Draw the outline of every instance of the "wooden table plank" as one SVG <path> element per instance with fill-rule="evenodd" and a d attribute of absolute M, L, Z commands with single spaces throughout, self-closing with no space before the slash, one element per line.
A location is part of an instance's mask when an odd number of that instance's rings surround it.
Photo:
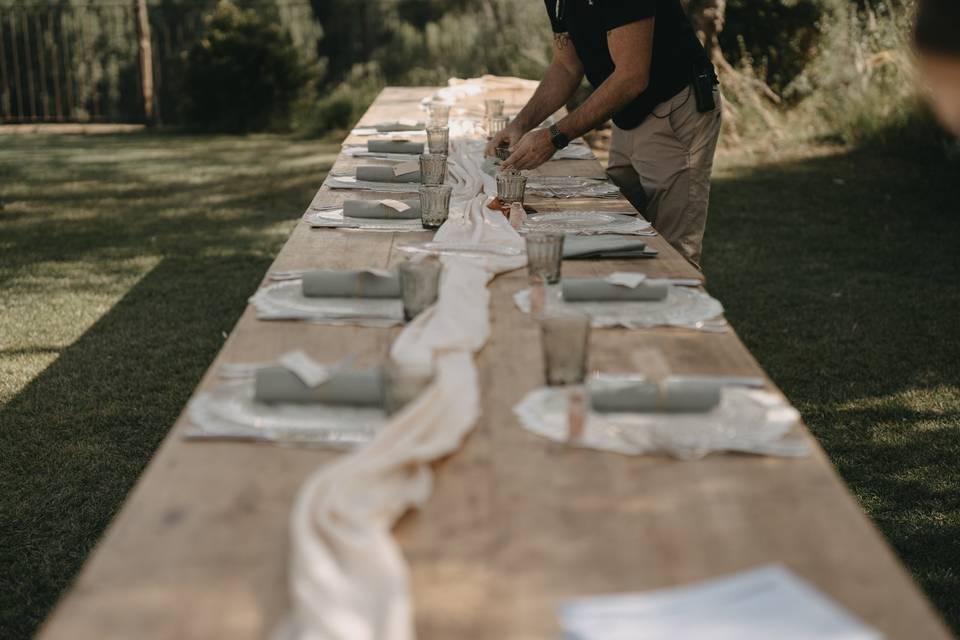
<path fill-rule="evenodd" d="M 491 285 L 492 338 L 479 357 L 484 415 L 461 451 L 436 464 L 435 493 L 421 510 L 408 514 L 395 529 L 411 568 L 420 638 L 515 639 L 552 637 L 557 629 L 553 609 L 561 597 L 677 585 L 768 562 L 782 562 L 891 638 L 946 638 L 950 636 L 872 524 L 864 516 L 817 445 L 811 458 L 791 461 L 726 454 L 691 463 L 654 456 L 634 457 L 563 447 L 523 431 L 511 413 L 514 403 L 542 381 L 537 325 L 513 306 L 512 294 L 527 283 L 523 271 L 499 276 Z M 125 637 L 186 640 L 197 638 L 264 638 L 286 607 L 287 520 L 293 497 L 308 474 L 337 455 L 329 452 L 234 442 L 190 442 L 179 437 L 186 420 L 181 416 L 72 587 L 42 630 L 40 638 L 80 640 Z M 591 342 L 591 365 L 609 372 L 643 370 L 652 349 L 661 352 L 670 372 L 764 375 L 735 334 L 707 334 L 677 329 L 634 331 L 594 330 Z M 265 360 L 297 347 L 327 362 L 358 352 L 362 363 L 383 358 L 399 329 L 324 327 L 292 322 L 259 322 L 248 308 L 198 389 L 208 389 L 216 382 L 212 372 L 221 362 Z M 273 268 L 386 266 L 401 259 L 395 245 L 401 235 L 311 229 L 300 223 L 278 256 Z M 690 277 L 692 268 L 659 238 L 650 239 L 662 256 L 652 261 L 565 262 L 566 275 L 589 275 L 638 268 L 654 276 Z M 363 123 L 412 116 L 425 89 L 386 89 L 363 118 Z M 543 201 L 544 211 L 578 208 L 576 201 Z M 317 201 L 334 202 L 357 193 L 323 191 Z M 629 207 L 624 201 L 602 202 L 606 206 Z M 402 234 L 402 239 L 426 238 L 428 234 Z"/>

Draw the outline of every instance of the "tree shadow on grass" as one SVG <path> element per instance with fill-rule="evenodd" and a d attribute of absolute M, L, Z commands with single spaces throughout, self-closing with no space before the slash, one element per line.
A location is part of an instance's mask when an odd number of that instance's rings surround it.
<path fill-rule="evenodd" d="M 73 344 L 0 411 L 0 451 L 4 451 L 0 479 L 5 495 L 0 504 L 0 608 L 0 637 L 28 638 L 80 566 L 171 426 L 244 308 L 243 297 L 254 290 L 271 261 L 263 256 L 241 254 L 227 257 L 164 259 Z"/>
<path fill-rule="evenodd" d="M 724 302 L 728 316 L 750 350 L 798 408 L 861 503 L 956 632 L 960 627 L 960 488 L 960 410 L 960 204 L 956 190 L 960 172 L 941 158 L 901 158 L 860 152 L 720 171 L 715 181 L 703 264 L 712 292 Z"/>

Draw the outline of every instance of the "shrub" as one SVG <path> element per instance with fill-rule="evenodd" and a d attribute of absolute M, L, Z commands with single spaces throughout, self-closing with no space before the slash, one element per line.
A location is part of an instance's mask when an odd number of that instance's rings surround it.
<path fill-rule="evenodd" d="M 288 34 L 275 24 L 252 9 L 242 10 L 228 0 L 220 0 L 215 9 L 204 18 L 202 32 L 185 54 L 182 110 L 187 123 L 208 129 L 232 132 L 244 132 L 287 127 L 289 123 L 290 107 L 307 78 L 307 72 Z"/>

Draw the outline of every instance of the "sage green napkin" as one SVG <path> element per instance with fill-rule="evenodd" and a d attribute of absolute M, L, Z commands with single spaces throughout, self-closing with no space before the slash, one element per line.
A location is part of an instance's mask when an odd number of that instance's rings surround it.
<path fill-rule="evenodd" d="M 356 167 L 356 179 L 360 181 L 394 183 L 418 183 L 420 180 L 420 173 L 419 169 L 405 174 L 395 175 L 393 166 L 381 166 L 365 165 Z"/>
<path fill-rule="evenodd" d="M 302 292 L 305 297 L 362 298 L 400 298 L 399 278 L 396 274 L 382 275 L 365 271 L 333 270 L 314 270 L 304 274 L 302 280 Z"/>
<path fill-rule="evenodd" d="M 382 377 L 379 370 L 360 370 L 333 374 L 329 379 L 314 387 L 309 387 L 293 372 L 283 366 L 272 366 L 255 370 L 254 399 L 266 403 L 315 403 L 369 407 L 379 407 L 382 403 Z"/>
<path fill-rule="evenodd" d="M 406 199 L 400 201 L 411 207 L 401 212 L 378 201 L 366 200 L 348 200 L 343 202 L 343 213 L 344 217 L 359 218 L 388 219 L 420 219 L 420 199 Z"/>
<path fill-rule="evenodd" d="M 594 259 L 605 258 L 609 259 L 637 258 L 654 257 L 657 251 L 648 249 L 643 241 L 619 236 L 589 236 L 567 235 L 564 242 L 563 253 L 564 259 Z"/>
<path fill-rule="evenodd" d="M 396 122 L 384 122 L 374 125 L 374 128 L 379 132 L 393 132 L 416 131 L 424 130 L 426 125 L 422 122 L 419 122 L 411 124 Z"/>
<path fill-rule="evenodd" d="M 630 287 L 613 284 L 600 279 L 563 279 L 562 284 L 562 295 L 564 300 L 570 302 L 639 301 L 657 301 L 665 299 L 668 293 L 669 284 L 663 283 L 657 283 L 641 282 L 637 287 Z"/>
<path fill-rule="evenodd" d="M 367 146 L 368 152 L 385 153 L 410 154 L 418 155 L 424 152 L 424 142 L 415 142 L 407 140 L 367 140 Z"/>
<path fill-rule="evenodd" d="M 608 381 L 597 380 L 589 381 L 587 386 L 592 408 L 599 413 L 642 413 L 651 412 L 674 413 L 686 413 L 707 412 L 719 405 L 723 386 L 722 382 L 694 378 L 670 377 L 662 381 L 659 385 L 651 381 L 629 381 L 613 384 Z"/>

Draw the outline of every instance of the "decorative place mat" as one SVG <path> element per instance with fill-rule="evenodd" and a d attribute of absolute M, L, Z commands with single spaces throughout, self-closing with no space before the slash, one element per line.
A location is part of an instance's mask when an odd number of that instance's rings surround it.
<path fill-rule="evenodd" d="M 392 219 L 360 218 L 344 217 L 342 208 L 335 209 L 309 210 L 303 216 L 303 220 L 314 228 L 335 228 L 358 229 L 372 231 L 399 232 L 410 232 L 425 231 L 420 219 Z"/>
<path fill-rule="evenodd" d="M 602 414 L 587 410 L 582 435 L 573 445 L 633 455 L 656 453 L 667 453 L 681 459 L 698 459 L 712 452 L 731 451 L 784 456 L 804 456 L 809 454 L 809 444 L 803 440 L 782 440 L 800 422 L 800 413 L 775 394 L 760 390 L 729 387 L 723 389 L 720 405 L 712 411 L 703 413 L 614 413 Z M 568 401 L 572 391 L 587 393 L 579 387 L 545 387 L 529 392 L 514 409 L 523 427 L 532 432 L 558 442 L 569 442 Z M 617 376 L 606 376 L 614 381 Z"/>
<path fill-rule="evenodd" d="M 319 404 L 265 404 L 253 400 L 253 380 L 248 379 L 220 384 L 210 392 L 201 393 L 188 405 L 187 414 L 191 425 L 184 435 L 193 438 L 227 438 L 287 443 L 321 445 L 340 449 L 353 447 L 370 441 L 386 423 L 386 416 L 381 409 Z"/>
<path fill-rule="evenodd" d="M 566 177 L 532 176 L 528 180 L 526 187 L 526 194 L 544 197 L 565 198 L 591 197 L 596 198 L 612 198 L 621 195 L 618 187 L 608 180 L 579 177 Z"/>
<path fill-rule="evenodd" d="M 302 280 L 286 280 L 260 288 L 248 301 L 256 307 L 258 318 L 262 320 L 300 320 L 326 324 L 386 327 L 402 324 L 404 320 L 401 300 L 397 298 L 337 298 L 307 297 L 302 294 Z"/>
<path fill-rule="evenodd" d="M 656 232 L 650 223 L 639 217 L 616 213 L 607 213 L 587 211 L 566 211 L 530 214 L 520 229 L 520 233 L 533 232 L 560 233 L 582 235 L 616 234 L 627 235 L 656 236 Z"/>
<path fill-rule="evenodd" d="M 574 310 L 591 315 L 591 326 L 598 328 L 621 327 L 635 329 L 662 326 L 673 326 L 708 331 L 727 331 L 726 321 L 719 317 L 723 312 L 723 305 L 704 291 L 670 284 L 665 300 L 653 301 L 573 302 L 562 301 L 559 286 L 552 287 L 547 301 L 548 310 Z M 530 288 L 517 292 L 514 296 L 515 304 L 526 313 L 530 312 Z"/>

